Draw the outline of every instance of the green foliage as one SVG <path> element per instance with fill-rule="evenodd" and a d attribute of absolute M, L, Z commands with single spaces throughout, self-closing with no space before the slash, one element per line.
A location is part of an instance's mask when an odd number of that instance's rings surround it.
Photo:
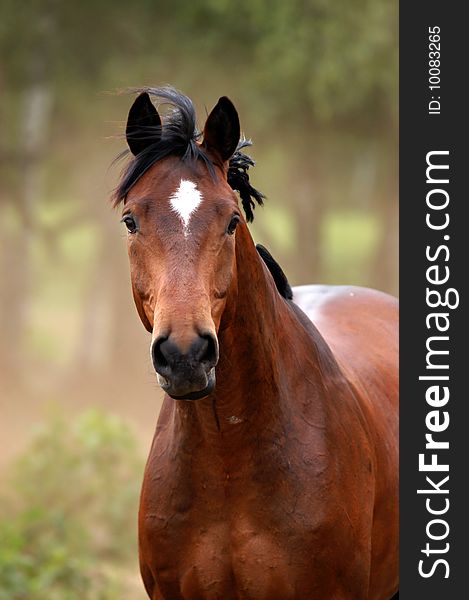
<path fill-rule="evenodd" d="M 27 1 L 19 11 L 14 1 L 5 0 L 0 29 L 0 49 L 16 44 L 17 52 L 4 65 L 14 81 L 21 75 L 28 78 L 34 65 L 30 57 L 43 54 L 43 61 L 56 77 L 96 81 L 118 60 L 122 65 L 127 56 L 134 64 L 134 70 L 147 58 L 153 65 L 156 84 L 161 82 L 157 73 L 167 65 L 188 64 L 195 77 L 212 78 L 227 69 L 243 85 L 250 86 L 260 102 L 272 94 L 269 106 L 295 122 L 303 123 L 303 111 L 311 111 L 316 118 L 353 117 L 360 111 L 368 120 L 374 115 L 387 114 L 395 109 L 397 82 L 397 3 L 392 0 L 271 0 L 202 0 L 198 2 L 160 0 L 157 4 L 144 0 L 134 2 L 99 0 L 75 3 Z M 82 44 L 85 30 L 87 44 Z M 207 66 L 214 72 L 206 73 Z"/>
<path fill-rule="evenodd" d="M 133 435 L 118 419 L 94 410 L 85 413 L 72 424 L 63 417 L 55 417 L 38 432 L 32 444 L 15 465 L 11 478 L 10 495 L 2 500 L 2 518 L 0 522 L 0 600 L 73 600 L 77 599 L 104 600 L 117 597 L 123 583 L 114 568 L 119 565 L 122 573 L 136 555 L 136 516 L 142 464 Z"/>
<path fill-rule="evenodd" d="M 33 600 L 60 600 L 66 598 L 72 600 L 83 598 L 98 598 L 103 600 L 108 597 L 106 590 L 106 581 L 96 577 L 91 572 L 91 563 L 79 554 L 77 555 L 60 537 L 65 529 L 70 536 L 69 524 L 59 521 L 51 522 L 51 516 L 38 508 L 24 512 L 11 522 L 0 522 L 0 600 L 28 599 Z M 60 532 L 57 540 L 54 532 L 49 532 L 49 526 Z"/>
<path fill-rule="evenodd" d="M 396 101 L 397 71 L 397 4 L 391 0 L 297 0 L 290 1 L 240 0 L 236 3 L 205 1 L 206 11 L 215 26 L 209 31 L 216 32 L 236 48 L 243 47 L 255 68 L 249 71 L 246 81 L 253 90 L 258 90 L 267 102 L 267 93 L 272 96 L 272 102 L 279 116 L 288 116 L 289 123 L 302 125 L 309 115 L 321 120 L 355 118 L 366 111 L 366 119 L 381 118 L 393 113 Z M 214 45 L 221 46 L 221 39 L 212 34 Z"/>

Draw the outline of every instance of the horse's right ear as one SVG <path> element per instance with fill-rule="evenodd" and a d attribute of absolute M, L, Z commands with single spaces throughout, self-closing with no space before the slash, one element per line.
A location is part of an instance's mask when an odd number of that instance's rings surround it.
<path fill-rule="evenodd" d="M 131 152 L 136 156 L 144 150 L 150 145 L 156 142 L 161 136 L 161 119 L 147 92 L 142 92 L 136 99 L 130 109 L 127 122 L 126 131 L 126 139 Z"/>

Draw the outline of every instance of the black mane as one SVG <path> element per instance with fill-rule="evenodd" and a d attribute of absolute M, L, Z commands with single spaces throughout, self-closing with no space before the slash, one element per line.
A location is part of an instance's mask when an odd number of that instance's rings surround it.
<path fill-rule="evenodd" d="M 195 109 L 191 100 L 170 86 L 160 88 L 142 88 L 133 91 L 138 92 L 146 92 L 171 107 L 169 111 L 162 117 L 162 127 L 148 127 L 148 138 L 156 140 L 131 160 L 124 170 L 121 180 L 114 194 L 114 205 L 116 206 L 125 199 L 130 190 L 140 178 L 153 164 L 171 155 L 179 156 L 185 163 L 194 163 L 200 160 L 204 162 L 210 174 L 214 176 L 214 164 L 202 145 L 198 144 L 203 134 L 197 129 Z M 241 138 L 235 152 L 229 161 L 227 180 L 231 188 L 239 192 L 247 222 L 252 221 L 255 204 L 263 205 L 264 195 L 250 185 L 248 171 L 255 162 L 240 150 L 252 145 L 252 141 Z M 129 149 L 119 155 L 120 158 L 129 154 Z"/>
<path fill-rule="evenodd" d="M 282 297 L 288 300 L 293 300 L 293 292 L 291 287 L 285 274 L 280 266 L 267 249 L 262 244 L 256 244 L 256 249 L 269 270 L 273 278 L 278 291 Z"/>

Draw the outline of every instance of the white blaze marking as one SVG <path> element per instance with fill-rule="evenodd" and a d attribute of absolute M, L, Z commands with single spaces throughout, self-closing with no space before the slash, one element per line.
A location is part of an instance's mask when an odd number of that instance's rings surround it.
<path fill-rule="evenodd" d="M 190 219 L 195 210 L 197 209 L 203 198 L 201 193 L 197 188 L 196 184 L 191 181 L 182 179 L 177 190 L 170 196 L 171 205 L 172 209 L 177 213 L 182 222 L 184 229 L 184 234 L 187 235 Z"/>

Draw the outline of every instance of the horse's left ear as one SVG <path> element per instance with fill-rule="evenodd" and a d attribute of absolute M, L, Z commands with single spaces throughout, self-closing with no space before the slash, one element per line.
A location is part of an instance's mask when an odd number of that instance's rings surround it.
<path fill-rule="evenodd" d="M 216 105 L 213 109 L 208 117 L 204 127 L 204 134 L 203 143 L 208 150 L 216 152 L 224 162 L 229 160 L 233 155 L 238 145 L 240 137 L 240 126 L 238 114 L 232 102 L 226 97 L 221 97 Z"/>

